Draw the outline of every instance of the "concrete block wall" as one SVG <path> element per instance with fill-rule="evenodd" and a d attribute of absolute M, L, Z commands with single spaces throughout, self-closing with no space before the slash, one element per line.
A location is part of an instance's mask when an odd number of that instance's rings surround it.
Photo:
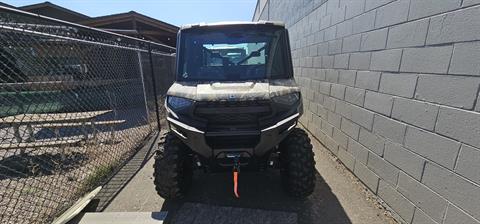
<path fill-rule="evenodd" d="M 302 88 L 305 112 L 300 121 L 363 182 L 368 188 L 382 199 L 405 223 L 480 223 L 480 1 L 476 0 L 266 0 L 262 0 L 256 10 L 255 19 L 284 21 L 289 29 L 296 80 Z"/>

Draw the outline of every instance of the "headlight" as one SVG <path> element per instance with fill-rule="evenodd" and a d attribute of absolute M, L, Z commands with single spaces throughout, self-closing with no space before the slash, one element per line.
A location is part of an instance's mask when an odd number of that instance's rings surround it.
<path fill-rule="evenodd" d="M 296 93 L 291 93 L 286 95 L 278 96 L 272 98 L 275 103 L 281 104 L 285 105 L 290 106 L 296 103 L 300 99 L 300 95 L 297 91 Z"/>
<path fill-rule="evenodd" d="M 171 107 L 171 109 L 176 110 L 182 109 L 188 107 L 192 104 L 192 101 L 188 99 L 184 98 L 176 97 L 172 96 L 168 96 L 167 102 L 169 107 Z"/>

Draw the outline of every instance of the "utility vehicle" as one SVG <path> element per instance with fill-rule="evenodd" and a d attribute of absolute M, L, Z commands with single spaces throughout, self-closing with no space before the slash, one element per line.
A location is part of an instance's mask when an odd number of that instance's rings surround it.
<path fill-rule="evenodd" d="M 194 169 L 202 169 L 209 172 L 227 171 L 233 173 L 235 197 L 239 197 L 237 186 L 239 171 L 261 171 L 271 167 L 280 168 L 285 189 L 294 197 L 306 197 L 313 192 L 315 184 L 315 167 L 314 156 L 308 135 L 304 130 L 296 127 L 297 121 L 303 112 L 302 98 L 299 88 L 294 80 L 288 33 L 283 24 L 278 22 L 237 22 L 227 23 L 189 25 L 181 28 L 178 34 L 177 46 L 176 81 L 168 90 L 165 102 L 169 130 L 162 149 L 155 158 L 154 171 L 154 181 L 158 195 L 170 199 L 184 196 L 192 182 L 192 177 Z"/>

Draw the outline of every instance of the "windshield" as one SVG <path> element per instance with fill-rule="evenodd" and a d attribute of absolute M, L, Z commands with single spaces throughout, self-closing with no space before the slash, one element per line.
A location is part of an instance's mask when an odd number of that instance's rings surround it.
<path fill-rule="evenodd" d="M 293 72 L 291 66 L 288 44 L 287 32 L 284 28 L 268 26 L 236 26 L 223 28 L 213 27 L 206 27 L 181 31 L 177 80 L 218 81 L 255 80 L 262 79 L 291 78 Z"/>

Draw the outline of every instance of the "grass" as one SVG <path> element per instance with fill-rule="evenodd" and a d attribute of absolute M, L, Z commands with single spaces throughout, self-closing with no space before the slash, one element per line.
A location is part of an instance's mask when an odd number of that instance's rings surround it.
<path fill-rule="evenodd" d="M 96 187 L 103 182 L 109 177 L 112 175 L 115 170 L 117 166 L 117 163 L 111 163 L 113 164 L 105 165 L 101 166 L 94 170 L 84 181 L 81 188 L 80 187 L 80 192 L 84 193 Z"/>

